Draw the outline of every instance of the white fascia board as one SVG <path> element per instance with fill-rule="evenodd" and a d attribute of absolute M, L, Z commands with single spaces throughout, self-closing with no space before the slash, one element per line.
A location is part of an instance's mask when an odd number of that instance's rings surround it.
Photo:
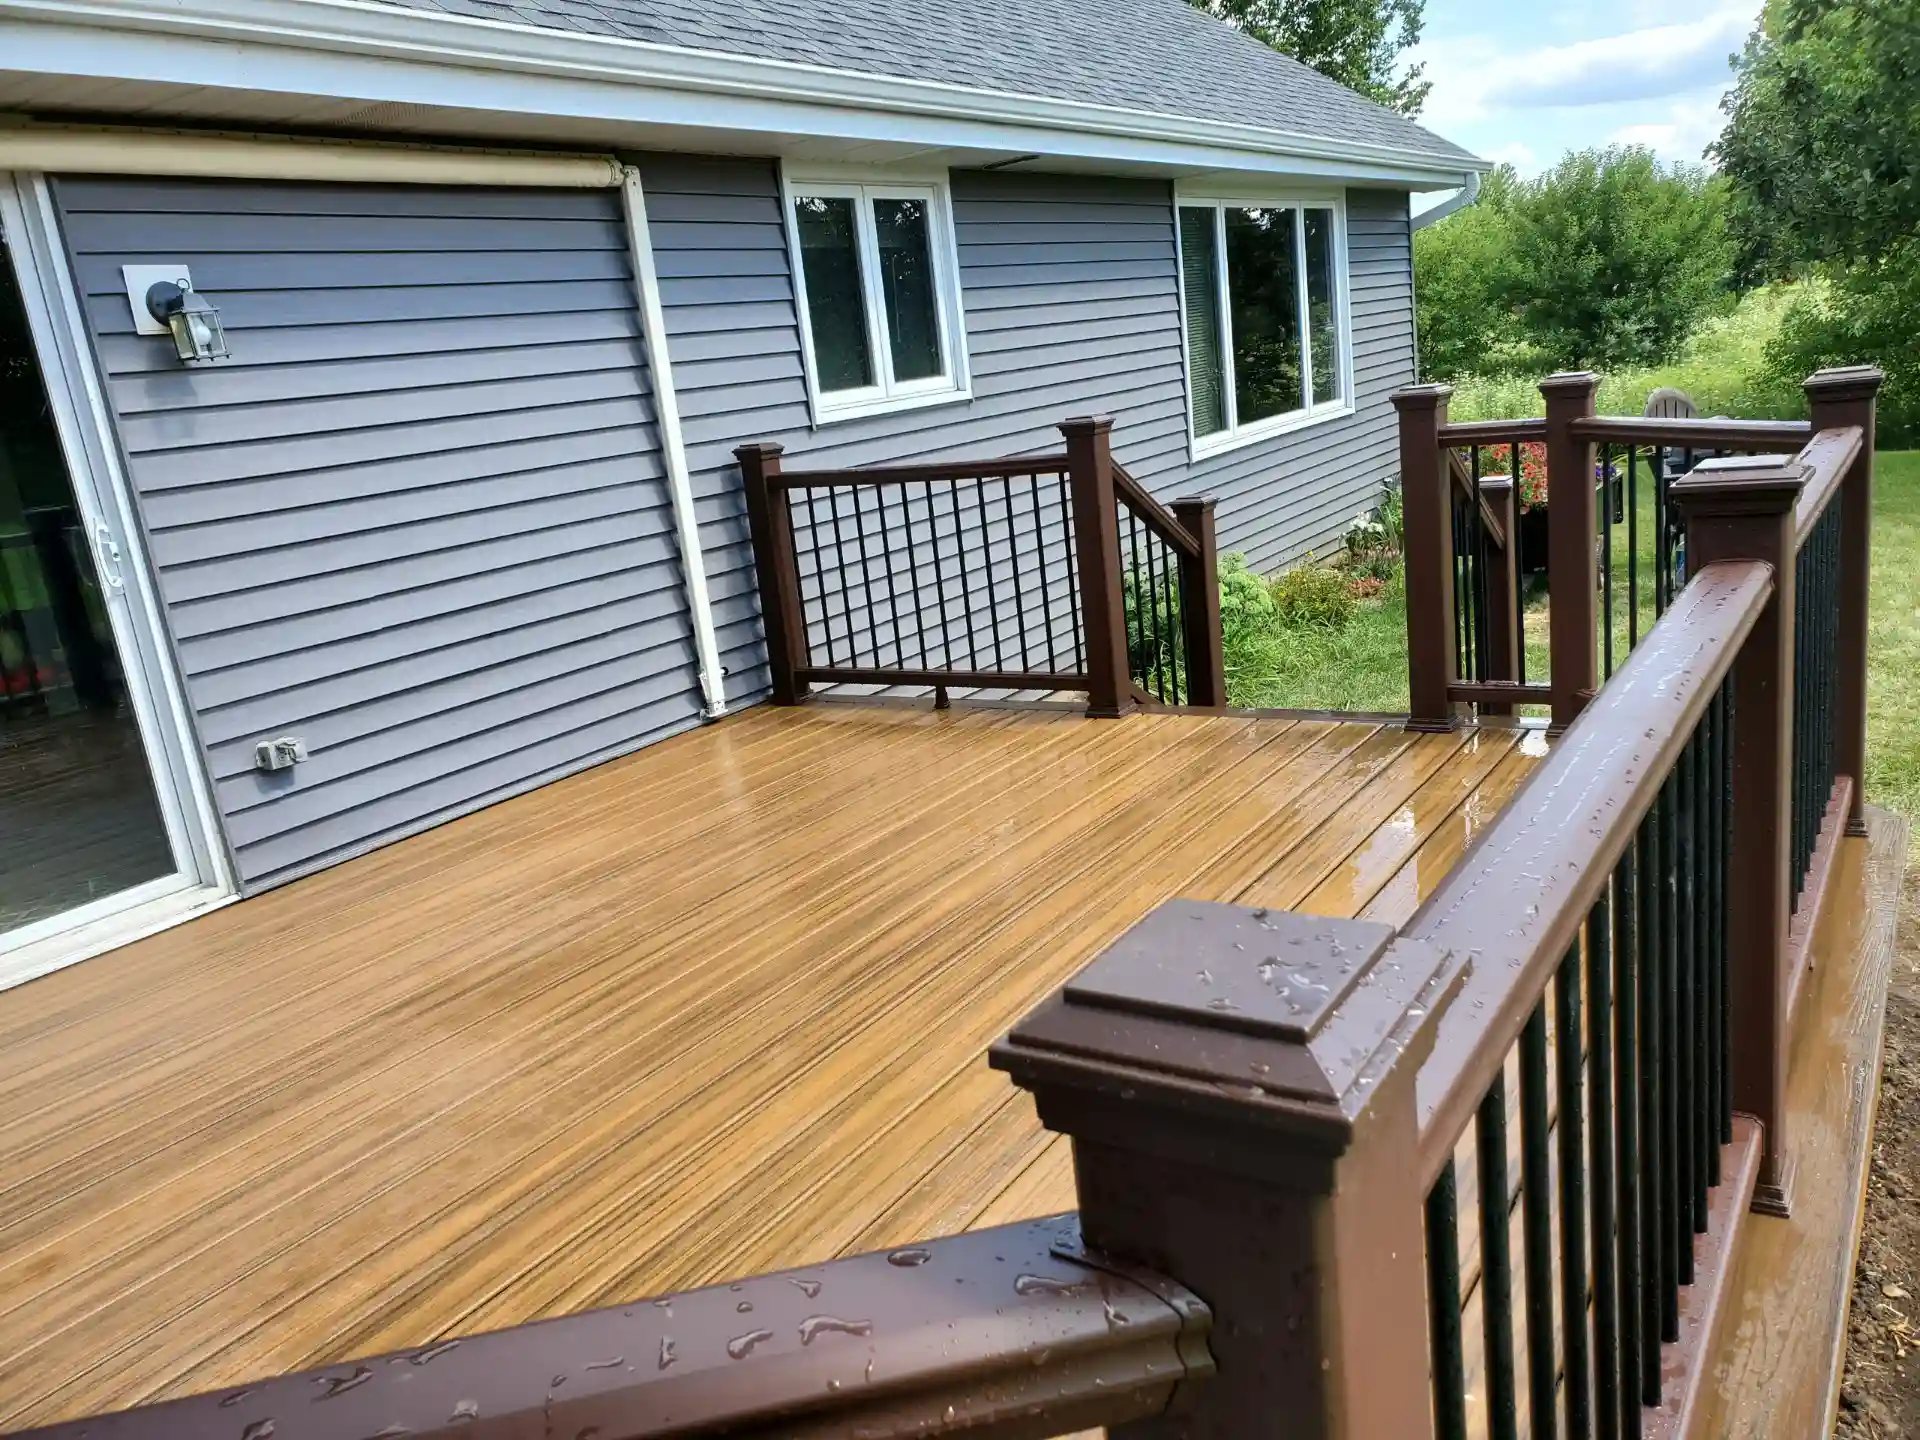
<path fill-rule="evenodd" d="M 1168 116 L 1118 107 L 1007 93 L 344 0 L 0 0 L 0 62 L 6 69 L 325 97 L 760 134 L 866 140 L 1205 170 L 1322 176 L 1422 187 L 1458 187 L 1482 163 L 1415 150 Z"/>

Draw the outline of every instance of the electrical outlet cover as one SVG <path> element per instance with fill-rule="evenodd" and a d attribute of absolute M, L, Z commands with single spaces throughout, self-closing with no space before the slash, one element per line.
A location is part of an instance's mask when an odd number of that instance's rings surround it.
<path fill-rule="evenodd" d="M 167 326 L 153 317 L 146 305 L 146 293 L 152 285 L 163 280 L 174 283 L 184 290 L 191 290 L 193 286 L 189 267 L 179 263 L 160 264 L 131 264 L 122 266 L 122 273 L 137 333 L 143 335 L 166 335 L 170 333 Z"/>

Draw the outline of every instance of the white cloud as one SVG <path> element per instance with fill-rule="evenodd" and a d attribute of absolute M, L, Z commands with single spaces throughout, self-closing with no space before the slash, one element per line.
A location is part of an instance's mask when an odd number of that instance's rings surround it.
<path fill-rule="evenodd" d="M 1502 111 L 1609 105 L 1696 93 L 1708 86 L 1724 87 L 1730 80 L 1728 57 L 1740 48 L 1756 20 L 1759 0 L 1722 0 L 1714 9 L 1694 19 L 1642 27 L 1618 34 L 1516 52 L 1506 40 L 1485 34 L 1421 45 L 1414 58 L 1424 61 L 1434 89 L 1422 119 L 1440 131 Z"/>
<path fill-rule="evenodd" d="M 1631 124 L 1617 129 L 1608 138 L 1610 143 L 1647 146 L 1663 160 L 1701 163 L 1706 147 L 1720 134 L 1724 119 L 1719 107 L 1719 93 L 1715 92 L 1676 102 L 1669 106 L 1665 119 Z"/>

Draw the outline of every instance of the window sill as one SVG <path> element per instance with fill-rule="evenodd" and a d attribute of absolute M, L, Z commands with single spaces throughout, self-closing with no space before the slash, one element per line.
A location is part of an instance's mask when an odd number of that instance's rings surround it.
<path fill-rule="evenodd" d="M 1189 436 L 1190 460 L 1195 462 L 1229 453 L 1279 437 L 1289 435 L 1324 424 L 1352 417 L 1356 411 L 1350 403 L 1341 404 L 1281 417 L 1230 433 L 1218 433 L 1202 437 Z"/>
<path fill-rule="evenodd" d="M 816 397 L 813 408 L 813 428 L 817 429 L 842 422 L 971 401 L 971 388 L 955 388 L 897 396 L 873 398 L 845 404 L 836 404 Z"/>

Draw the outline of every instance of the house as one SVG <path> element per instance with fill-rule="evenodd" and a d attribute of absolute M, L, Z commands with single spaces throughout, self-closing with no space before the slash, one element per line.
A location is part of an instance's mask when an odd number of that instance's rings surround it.
<path fill-rule="evenodd" d="M 0 972 L 17 981 L 235 895 L 250 895 L 763 699 L 768 687 L 735 445 L 780 441 L 791 465 L 899 462 L 1042 449 L 1069 415 L 1113 412 L 1116 453 L 1154 493 L 1216 495 L 1220 544 L 1271 568 L 1334 540 L 1391 476 L 1394 445 L 1387 393 L 1414 378 L 1408 196 L 1473 175 L 1473 156 L 1174 0 L 1030 7 L 780 4 L 726 17 L 689 4 L 300 4 L 17 8 L 0 17 L 0 164 L 9 169 L 10 353 L 43 376 L 52 408 L 8 426 L 19 495 L 5 498 L 16 586 L 8 712 L 31 713 L 39 775 L 83 755 L 10 831 L 35 877 L 3 902 Z M 185 362 L 146 300 L 164 280 L 185 281 L 220 326 L 220 358 Z M 37 577 L 61 548 L 95 556 L 113 634 L 83 567 L 70 576 L 64 633 Z M 117 716 L 69 700 L 89 662 L 129 694 Z M 43 734 L 44 691 L 74 713 L 65 750 Z M 19 506 L 38 514 L 44 543 L 31 545 Z M 53 861 L 80 834 L 91 860 Z"/>
<path fill-rule="evenodd" d="M 1445 387 L 1413 385 L 1407 195 L 1471 177 L 1472 159 L 1170 1 L 967 8 L 760 3 L 737 13 L 566 0 L 478 15 L 340 0 L 0 1 L 5 343 L 0 458 L 0 918 L 0 1033 L 0 1428 L 79 1437 L 655 1436 L 1422 1436 L 1811 1434 L 1834 1405 L 1906 829 L 1862 797 L 1875 370 L 1813 376 L 1805 421 L 1597 416 L 1594 375 L 1550 377 L 1543 418 L 1450 423 Z M 1324 541 L 1391 476 L 1405 497 L 1409 714 L 1242 712 L 1226 707 L 1216 557 L 1228 546 L 1271 566 Z M 1547 456 L 1549 663 L 1528 672 L 1512 475 L 1531 444 Z M 1662 448 L 1718 456 L 1655 488 L 1643 456 Z M 1684 528 L 1685 569 L 1614 556 Z M 1595 472 L 1624 469 L 1622 505 L 1595 505 Z"/>

